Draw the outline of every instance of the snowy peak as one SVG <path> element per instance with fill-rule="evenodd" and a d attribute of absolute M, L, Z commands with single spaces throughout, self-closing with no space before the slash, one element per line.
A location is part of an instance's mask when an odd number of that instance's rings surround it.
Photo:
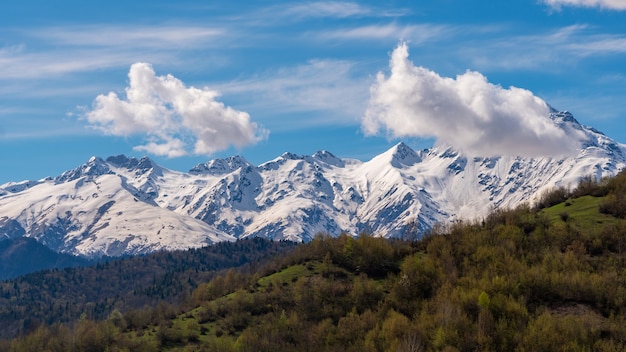
<path fill-rule="evenodd" d="M 415 151 L 405 144 L 401 142 L 391 149 L 392 156 L 392 164 L 394 167 L 401 168 L 405 166 L 411 166 L 422 161 L 419 156 Z"/>
<path fill-rule="evenodd" d="M 549 116 L 552 121 L 561 129 L 567 134 L 571 140 L 576 141 L 580 148 L 584 148 L 589 145 L 589 140 L 594 138 L 589 134 L 591 131 L 580 124 L 569 111 L 559 111 L 557 112 L 551 112 Z"/>
<path fill-rule="evenodd" d="M 206 163 L 199 164 L 190 169 L 189 173 L 193 175 L 200 175 L 205 174 L 217 176 L 226 174 L 231 173 L 240 168 L 253 166 L 246 159 L 240 156 L 233 156 L 222 159 L 215 159 L 210 161 Z"/>
<path fill-rule="evenodd" d="M 281 159 L 288 160 L 300 160 L 304 159 L 304 157 L 290 152 L 284 152 L 280 157 Z"/>
<path fill-rule="evenodd" d="M 312 158 L 321 163 L 324 165 L 332 166 L 337 167 L 344 167 L 346 163 L 342 159 L 337 157 L 331 153 L 327 151 L 323 150 L 324 151 L 319 151 L 312 155 Z"/>
<path fill-rule="evenodd" d="M 404 143 L 402 141 L 382 154 L 372 159 L 370 162 L 381 162 L 390 165 L 395 168 L 400 169 L 412 166 L 413 165 L 422 161 L 421 157 L 411 148 Z"/>
<path fill-rule="evenodd" d="M 569 111 L 555 111 L 557 110 L 550 112 L 550 118 L 558 124 L 561 124 L 567 122 L 580 126 L 580 124 Z"/>
<path fill-rule="evenodd" d="M 99 157 L 93 156 L 84 164 L 75 169 L 65 172 L 56 178 L 55 179 L 56 183 L 60 183 L 72 181 L 82 177 L 92 178 L 112 173 L 107 163 L 103 159 Z"/>
<path fill-rule="evenodd" d="M 291 161 L 301 161 L 306 158 L 290 152 L 285 152 L 280 156 L 272 160 L 259 165 L 259 169 L 266 171 L 273 170 L 277 170 L 285 165 Z"/>
<path fill-rule="evenodd" d="M 111 156 L 106 159 L 106 162 L 111 165 L 118 168 L 122 168 L 139 173 L 145 173 L 152 169 L 161 169 L 158 165 L 148 157 L 143 157 L 139 159 L 133 158 L 129 158 L 124 155 L 119 155 L 115 156 Z"/>

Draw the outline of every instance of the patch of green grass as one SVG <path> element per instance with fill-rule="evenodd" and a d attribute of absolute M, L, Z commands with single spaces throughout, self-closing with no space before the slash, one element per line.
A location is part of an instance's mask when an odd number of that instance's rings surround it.
<path fill-rule="evenodd" d="M 549 217 L 552 222 L 560 221 L 561 222 L 573 220 L 584 227 L 595 228 L 599 224 L 611 224 L 619 222 L 620 220 L 612 216 L 600 213 L 599 208 L 604 199 L 603 197 L 584 196 L 579 198 L 571 199 L 541 211 Z"/>
<path fill-rule="evenodd" d="M 278 285 L 289 284 L 296 281 L 299 278 L 305 276 L 310 276 L 318 273 L 320 263 L 314 263 L 310 262 L 306 264 L 299 264 L 290 266 L 282 270 L 270 275 L 261 278 L 257 281 L 258 285 L 262 288 L 267 288 L 270 284 L 274 285 Z"/>

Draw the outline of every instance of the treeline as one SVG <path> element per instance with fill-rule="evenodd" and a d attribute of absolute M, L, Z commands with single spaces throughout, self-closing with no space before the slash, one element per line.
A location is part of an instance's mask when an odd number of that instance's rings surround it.
<path fill-rule="evenodd" d="M 183 251 L 161 252 L 139 257 L 112 260 L 89 267 L 57 269 L 33 273 L 0 283 L 0 338 L 6 338 L 34 331 L 41 325 L 50 325 L 60 322 L 70 322 L 83 317 L 92 320 L 101 320 L 106 318 L 115 310 L 124 312 L 133 309 L 138 309 L 145 306 L 154 307 L 161 303 L 179 305 L 201 283 L 209 281 L 219 270 L 246 265 L 249 270 L 255 270 L 259 262 L 272 256 L 293 249 L 296 243 L 284 242 L 273 242 L 256 238 L 216 244 L 208 247 Z"/>

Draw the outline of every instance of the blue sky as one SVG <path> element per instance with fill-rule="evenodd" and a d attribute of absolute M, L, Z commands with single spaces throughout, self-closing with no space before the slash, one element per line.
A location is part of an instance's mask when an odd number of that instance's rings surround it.
<path fill-rule="evenodd" d="M 563 144 L 562 136 L 544 132 L 543 122 L 531 119 L 532 129 L 520 123 L 530 115 L 542 113 L 541 100 L 558 109 L 571 111 L 580 122 L 597 128 L 618 141 L 626 143 L 626 0 L 553 0 L 467 1 L 461 0 L 368 2 L 314 1 L 308 2 L 254 1 L 246 2 L 188 1 L 28 1 L 4 1 L 0 7 L 0 183 L 53 176 L 84 162 L 92 156 L 147 155 L 168 168 L 183 170 L 213 158 L 239 154 L 257 165 L 287 151 L 305 155 L 326 149 L 339 156 L 366 160 L 402 140 L 414 148 L 427 148 L 437 141 L 447 142 L 480 154 L 500 147 L 522 155 L 537 155 Z M 534 149 L 505 146 L 488 135 L 490 131 L 520 145 L 541 145 Z M 495 103 L 493 111 L 465 105 L 466 101 Z M 466 126 L 478 126 L 488 131 L 486 136 Z"/>

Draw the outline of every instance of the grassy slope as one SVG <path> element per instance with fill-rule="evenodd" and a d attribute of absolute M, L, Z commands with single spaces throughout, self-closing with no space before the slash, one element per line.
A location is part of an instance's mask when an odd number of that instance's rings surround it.
<path fill-rule="evenodd" d="M 611 224 L 616 224 L 623 221 L 612 216 L 599 213 L 599 205 L 603 202 L 604 197 L 583 196 L 575 199 L 571 199 L 543 210 L 543 213 L 549 216 L 550 220 L 553 222 L 563 221 L 562 216 L 564 214 L 568 214 L 565 216 L 574 220 L 587 230 L 592 230 L 600 228 L 602 225 Z"/>
<path fill-rule="evenodd" d="M 167 332 L 174 341 L 167 343 L 164 350 L 171 351 L 185 351 L 189 344 L 209 344 L 227 350 L 236 350 L 236 340 L 241 335 L 240 331 L 232 333 L 224 333 L 223 328 L 224 323 L 222 319 L 207 322 L 203 317 L 206 311 L 220 307 L 238 304 L 253 295 L 262 294 L 275 287 L 288 287 L 305 278 L 312 278 L 317 276 L 339 275 L 345 280 L 353 282 L 357 280 L 358 275 L 333 264 L 323 263 L 315 259 L 302 264 L 294 264 L 274 273 L 259 278 L 253 287 L 246 290 L 238 290 L 204 303 L 200 306 L 180 314 L 173 318 Z M 140 337 L 150 345 L 159 345 L 159 332 L 162 327 L 152 326 Z M 248 325 L 257 324 L 263 319 L 262 315 L 252 318 Z M 132 339 L 137 338 L 136 331 L 127 332 L 128 338 Z M 383 286 L 386 279 L 375 280 L 377 285 Z"/>

